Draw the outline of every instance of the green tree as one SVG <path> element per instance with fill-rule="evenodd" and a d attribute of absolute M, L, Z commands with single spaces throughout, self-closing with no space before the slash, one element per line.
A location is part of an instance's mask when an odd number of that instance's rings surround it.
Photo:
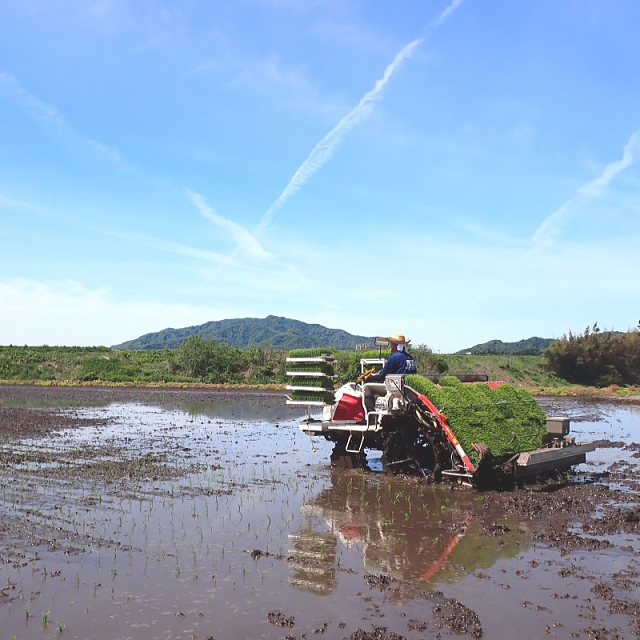
<path fill-rule="evenodd" d="M 192 335 L 180 344 L 176 350 L 177 351 L 176 360 L 184 372 L 189 376 L 197 378 L 203 378 L 209 367 L 212 357 L 210 345 L 210 341 L 203 340 L 200 336 Z"/>
<path fill-rule="evenodd" d="M 583 334 L 574 335 L 570 332 L 552 344 L 545 354 L 548 368 L 558 376 L 575 383 L 602 387 L 614 384 L 640 384 L 640 333 L 637 329 L 624 333 L 600 330 L 596 324 L 591 328 L 587 327 Z"/>
<path fill-rule="evenodd" d="M 218 343 L 213 340 L 206 340 L 196 335 L 192 335 L 180 344 L 177 349 L 176 361 L 181 368 L 188 376 L 199 379 L 205 382 L 217 383 L 226 382 L 242 382 L 241 372 L 244 364 L 240 350 L 224 343 Z"/>

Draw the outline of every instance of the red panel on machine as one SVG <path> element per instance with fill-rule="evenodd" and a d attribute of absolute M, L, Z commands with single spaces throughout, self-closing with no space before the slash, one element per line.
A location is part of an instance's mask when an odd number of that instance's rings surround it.
<path fill-rule="evenodd" d="M 365 419 L 365 415 L 364 408 L 362 404 L 362 398 L 345 393 L 339 401 L 333 416 L 333 421 L 350 420 L 360 421 Z"/>

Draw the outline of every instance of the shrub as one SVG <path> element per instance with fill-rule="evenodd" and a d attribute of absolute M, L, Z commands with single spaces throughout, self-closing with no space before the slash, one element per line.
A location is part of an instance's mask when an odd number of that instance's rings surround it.
<path fill-rule="evenodd" d="M 269 347 L 258 346 L 256 347 L 250 347 L 242 351 L 243 368 L 242 373 L 245 379 L 254 381 L 275 382 L 283 382 L 285 379 L 285 367 L 286 353 L 281 350 L 274 349 Z"/>
<path fill-rule="evenodd" d="M 366 351 L 337 351 L 334 355 L 337 361 L 335 367 L 335 371 L 339 381 L 343 383 L 355 380 L 361 374 L 360 363 L 360 359 L 376 359 L 381 357 L 387 359 L 391 356 L 390 350 L 383 350 L 380 357 L 380 350 L 368 350 Z"/>
<path fill-rule="evenodd" d="M 587 327 L 583 334 L 575 335 L 570 333 L 553 342 L 545 354 L 548 369 L 558 376 L 574 383 L 604 387 L 613 384 L 640 384 L 640 334 L 637 329 L 624 333 L 609 331 L 601 332 L 595 323 L 592 329 Z"/>
<path fill-rule="evenodd" d="M 127 363 L 116 357 L 112 357 L 95 357 L 84 359 L 78 377 L 79 381 L 87 381 L 100 380 L 114 382 L 119 382 L 132 381 L 141 378 L 141 372 L 139 367 Z"/>
<path fill-rule="evenodd" d="M 242 355 L 239 349 L 223 343 L 217 343 L 213 340 L 205 340 L 199 336 L 193 335 L 178 346 L 176 358 L 180 366 L 187 375 L 209 383 L 238 382 L 242 379 L 240 373 L 243 364 Z"/>

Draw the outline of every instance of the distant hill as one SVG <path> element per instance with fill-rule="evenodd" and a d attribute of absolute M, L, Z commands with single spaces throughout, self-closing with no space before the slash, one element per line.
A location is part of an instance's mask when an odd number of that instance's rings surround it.
<path fill-rule="evenodd" d="M 455 355 L 471 354 L 476 355 L 487 354 L 536 355 L 542 355 L 549 346 L 553 340 L 539 337 L 532 337 L 515 342 L 503 342 L 500 340 L 493 340 L 465 349 L 458 351 Z"/>
<path fill-rule="evenodd" d="M 168 328 L 158 332 L 146 334 L 138 338 L 113 346 L 114 349 L 140 350 L 151 349 L 175 348 L 183 341 L 194 334 L 206 339 L 213 339 L 242 349 L 248 347 L 267 343 L 272 347 L 285 350 L 299 348 L 332 347 L 338 349 L 354 349 L 357 343 L 373 343 L 374 338 L 354 335 L 339 329 L 330 329 L 318 324 L 310 324 L 300 321 L 271 315 L 265 318 L 247 318 L 213 321 L 200 325 L 176 329 Z"/>

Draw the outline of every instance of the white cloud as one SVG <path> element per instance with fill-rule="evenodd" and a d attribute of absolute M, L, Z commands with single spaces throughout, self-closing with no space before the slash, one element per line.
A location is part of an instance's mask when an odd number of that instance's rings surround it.
<path fill-rule="evenodd" d="M 295 268 L 271 262 L 220 266 L 214 257 L 214 269 L 208 266 L 210 256 L 180 245 L 164 249 L 185 253 L 198 261 L 188 266 L 179 263 L 157 267 L 164 279 L 161 292 L 154 280 L 145 280 L 152 268 L 120 267 L 109 288 L 92 288 L 74 281 L 38 281 L 21 278 L 0 278 L 0 344 L 113 344 L 168 327 L 183 327 L 218 319 L 275 314 L 343 329 L 363 335 L 405 332 L 415 344 L 426 343 L 440 351 L 452 351 L 494 338 L 515 340 L 536 335 L 551 337 L 597 322 L 623 330 L 637 322 L 637 300 L 640 296 L 640 264 L 637 259 L 637 237 L 600 241 L 596 244 L 564 244 L 563 250 L 534 254 L 516 244 L 505 245 L 488 238 L 482 243 L 413 234 L 410 238 L 387 238 L 384 251 L 389 255 L 403 255 L 402 265 L 394 270 L 368 264 L 365 278 L 355 272 L 327 272 L 327 265 L 341 265 L 353 249 L 346 243 L 320 247 L 301 240 L 293 252 L 285 241 L 277 247 L 277 255 L 286 252 L 295 262 Z M 121 289 L 133 290 L 134 300 L 118 299 Z M 136 278 L 136 282 L 117 287 L 118 278 Z M 177 299 L 181 303 L 157 302 Z M 138 292 L 145 291 L 148 302 Z"/>
<path fill-rule="evenodd" d="M 90 289 L 77 281 L 55 282 L 43 282 L 25 279 L 5 279 L 0 279 L 0 344 L 59 345 L 110 345 L 134 338 L 140 335 L 168 327 L 180 327 L 203 323 L 209 320 L 235 316 L 238 310 L 222 304 L 217 307 L 137 301 L 122 301 L 114 299 L 108 289 Z"/>
<path fill-rule="evenodd" d="M 352 248 L 336 243 L 331 247 L 300 246 L 304 254 L 296 262 L 309 281 L 294 296 L 275 298 L 271 313 L 342 328 L 363 335 L 405 332 L 417 343 L 425 343 L 442 351 L 454 351 L 491 339 L 515 340 L 537 335 L 553 338 L 571 329 L 579 330 L 597 320 L 600 324 L 624 329 L 637 321 L 637 300 L 640 296 L 640 263 L 637 259 L 638 238 L 611 239 L 597 244 L 565 244 L 562 251 L 551 251 L 543 255 L 527 252 L 523 243 L 487 236 L 483 243 L 473 239 L 468 242 L 431 234 L 423 236 L 416 232 L 407 237 L 386 239 L 382 256 L 404 256 L 397 268 L 384 268 L 374 261 L 367 264 L 364 278 L 347 274 L 327 284 L 318 255 L 325 264 L 342 264 Z"/>
<path fill-rule="evenodd" d="M 211 74 L 217 76 L 220 84 L 230 91 L 247 94 L 260 100 L 264 107 L 275 110 L 287 110 L 306 114 L 324 121 L 334 121 L 346 108 L 344 102 L 340 97 L 321 89 L 309 78 L 305 66 L 299 63 L 289 64 L 283 62 L 277 54 L 272 52 L 266 55 L 250 54 L 237 51 L 237 42 L 227 42 L 223 39 L 218 45 L 218 51 L 216 55 L 200 62 L 188 74 Z"/>

